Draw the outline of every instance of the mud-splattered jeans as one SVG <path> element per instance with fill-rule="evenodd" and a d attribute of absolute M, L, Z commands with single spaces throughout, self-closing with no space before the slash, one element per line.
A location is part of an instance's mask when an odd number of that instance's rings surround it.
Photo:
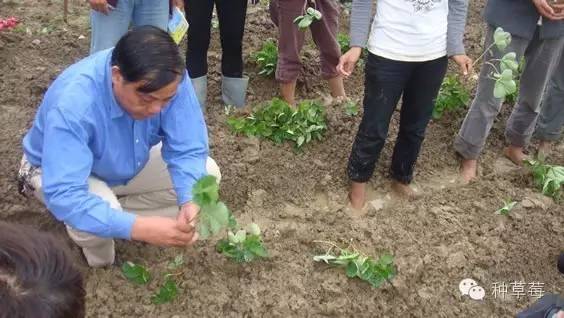
<path fill-rule="evenodd" d="M 446 72 L 448 61 L 446 56 L 438 59 L 424 62 L 407 62 L 390 60 L 373 54 L 369 54 L 365 68 L 365 94 L 363 103 L 364 111 L 362 120 L 352 148 L 348 166 L 348 173 L 351 180 L 357 182 L 367 182 L 372 175 L 388 134 L 389 124 L 393 113 L 400 98 L 403 93 L 399 131 L 392 158 L 391 173 L 392 178 L 403 183 L 411 182 L 414 168 L 434 106 L 434 102 Z"/>
<path fill-rule="evenodd" d="M 284 83 L 292 82 L 296 80 L 302 67 L 300 60 L 300 52 L 303 46 L 305 37 L 305 31 L 298 29 L 297 25 L 293 22 L 297 16 L 304 15 L 304 9 L 306 4 L 306 0 L 270 0 L 270 13 L 272 20 L 278 27 L 279 32 L 278 45 L 279 54 L 277 67 L 275 76 L 278 81 Z M 313 40 L 320 51 L 321 67 L 321 74 L 324 79 L 330 79 L 338 76 L 336 69 L 341 54 L 340 47 L 336 39 L 339 26 L 339 5 L 337 0 L 315 0 L 316 7 L 321 13 L 323 17 L 320 21 L 313 22 L 310 26 Z"/>

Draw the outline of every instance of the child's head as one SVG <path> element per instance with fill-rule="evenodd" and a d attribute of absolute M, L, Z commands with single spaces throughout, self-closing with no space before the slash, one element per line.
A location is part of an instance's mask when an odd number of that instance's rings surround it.
<path fill-rule="evenodd" d="M 16 317 L 35 318 L 69 318 L 84 317 L 84 298 L 85 294 L 81 273 L 74 267 L 62 243 L 52 236 L 29 227 L 0 221 L 0 318 Z"/>

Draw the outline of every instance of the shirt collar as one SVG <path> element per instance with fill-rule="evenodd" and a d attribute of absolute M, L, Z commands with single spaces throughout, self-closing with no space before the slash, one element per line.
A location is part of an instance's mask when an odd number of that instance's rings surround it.
<path fill-rule="evenodd" d="M 109 49 L 107 59 L 105 65 L 105 78 L 108 98 L 110 106 L 110 114 L 112 119 L 118 118 L 124 115 L 124 111 L 117 101 L 113 89 L 111 63 L 111 58 L 113 49 Z"/>

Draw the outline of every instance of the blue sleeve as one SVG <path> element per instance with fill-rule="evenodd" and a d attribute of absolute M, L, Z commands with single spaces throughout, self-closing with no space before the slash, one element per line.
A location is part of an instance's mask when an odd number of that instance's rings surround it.
<path fill-rule="evenodd" d="M 207 130 L 203 115 L 187 73 L 179 85 L 177 94 L 165 110 L 161 122 L 161 132 L 163 136 L 162 156 L 168 167 L 177 197 L 177 201 L 179 206 L 192 200 L 192 188 L 196 181 L 207 174 L 206 167 L 206 162 L 208 155 L 208 141 Z"/>
<path fill-rule="evenodd" d="M 93 155 L 88 146 L 89 137 L 86 128 L 71 114 L 61 112 L 57 107 L 46 113 L 42 160 L 41 164 L 42 172 L 42 186 L 46 204 L 48 208 L 58 220 L 62 221 L 75 229 L 96 235 L 101 237 L 130 239 L 132 226 L 135 220 L 135 215 L 124 211 L 112 209 L 108 203 L 89 191 L 88 179 L 91 172 L 93 161 Z"/>

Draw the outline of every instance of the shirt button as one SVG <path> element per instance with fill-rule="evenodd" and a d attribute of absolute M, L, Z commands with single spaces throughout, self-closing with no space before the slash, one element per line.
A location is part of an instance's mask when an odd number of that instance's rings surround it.
<path fill-rule="evenodd" d="M 139 162 L 137 162 L 137 164 L 139 167 L 141 163 Z"/>
<path fill-rule="evenodd" d="M 139 139 L 137 139 L 136 138 L 135 143 L 139 143 Z"/>

